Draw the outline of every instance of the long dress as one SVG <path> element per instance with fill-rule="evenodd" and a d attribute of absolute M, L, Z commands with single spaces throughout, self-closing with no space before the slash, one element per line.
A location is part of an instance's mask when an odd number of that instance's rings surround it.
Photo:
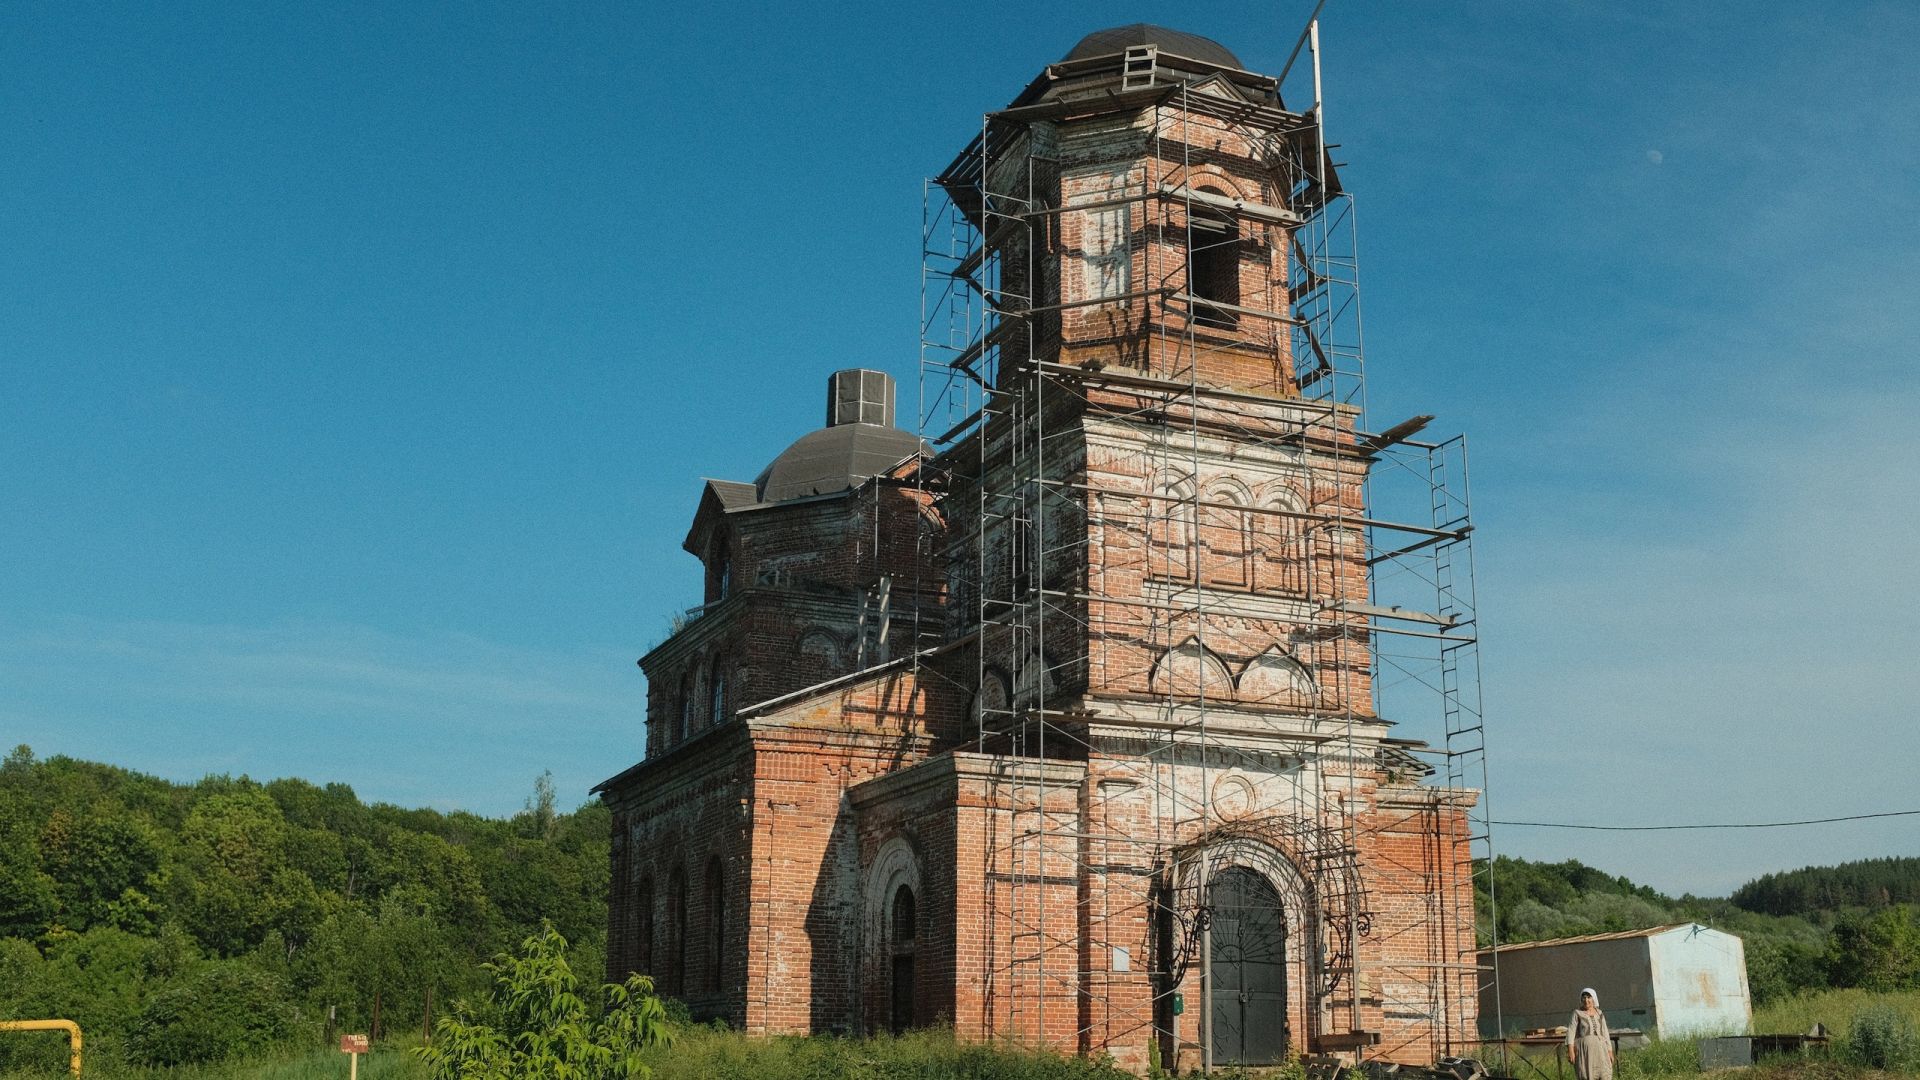
<path fill-rule="evenodd" d="M 1567 1029 L 1567 1045 L 1573 1048 L 1575 1072 L 1578 1080 L 1613 1080 L 1613 1063 L 1610 1033 L 1603 1014 L 1597 1011 L 1591 1014 L 1576 1010 L 1573 1014 Z"/>

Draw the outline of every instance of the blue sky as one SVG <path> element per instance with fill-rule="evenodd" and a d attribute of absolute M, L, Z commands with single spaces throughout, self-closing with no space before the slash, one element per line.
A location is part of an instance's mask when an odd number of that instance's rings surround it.
<path fill-rule="evenodd" d="M 9 5 L 0 16 L 0 739 L 187 779 L 214 771 L 348 781 L 366 798 L 495 812 L 517 809 L 544 768 L 572 799 L 639 756 L 643 685 L 633 662 L 697 596 L 697 564 L 677 549 L 703 475 L 745 479 L 817 419 L 825 372 L 856 364 L 915 378 L 920 186 L 995 108 L 1089 29 L 1141 20 L 1217 37 L 1257 70 L 1278 70 L 1309 6 L 990 3 L 954 6 L 528 5 Z M 1920 163 L 1920 10 L 1906 4 L 1387 4 L 1331 0 L 1324 20 L 1329 123 L 1361 206 L 1371 402 L 1378 418 L 1429 412 L 1472 439 L 1495 813 L 1502 818 L 1644 823 L 1824 816 L 1913 806 L 1915 530 Z M 1501 850 L 1536 858 L 1576 857 L 1673 891 L 1721 892 L 1764 870 L 1920 849 L 1915 819 L 1748 834 L 1574 834 L 1504 829 Z"/>

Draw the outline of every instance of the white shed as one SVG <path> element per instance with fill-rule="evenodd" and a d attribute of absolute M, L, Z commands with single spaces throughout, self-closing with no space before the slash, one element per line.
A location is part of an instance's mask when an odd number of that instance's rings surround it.
<path fill-rule="evenodd" d="M 1493 952 L 1481 951 L 1481 1034 L 1491 1037 L 1566 1024 L 1584 986 L 1594 988 L 1611 1028 L 1629 1027 L 1660 1037 L 1751 1034 L 1751 1001 L 1741 938 L 1691 922 L 1637 930 L 1500 946 L 1498 950 L 1498 999 L 1494 994 Z"/>

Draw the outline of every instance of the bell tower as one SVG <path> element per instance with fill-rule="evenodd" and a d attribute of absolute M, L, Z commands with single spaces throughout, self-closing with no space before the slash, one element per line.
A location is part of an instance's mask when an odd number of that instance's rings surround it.
<path fill-rule="evenodd" d="M 1283 109 L 1274 79 L 1245 71 L 1230 51 L 1207 39 L 1157 27 L 1133 26 L 1092 34 L 1034 81 L 1008 108 L 988 116 L 983 134 L 939 179 L 985 235 L 978 274 L 1001 321 L 998 373 L 1003 380 L 1019 372 L 1024 361 L 1123 371 L 1280 398 L 1299 396 L 1291 345 L 1290 259 L 1293 233 L 1319 192 L 1317 129 L 1311 117 Z"/>
<path fill-rule="evenodd" d="M 1219 42 L 1162 27 L 1135 25 L 1091 33 L 998 112 L 935 182 L 950 216 L 928 215 L 929 327 L 922 371 L 945 371 L 981 404 L 954 423 L 925 425 L 943 475 L 946 520 L 978 522 L 949 536 L 948 640 L 974 693 L 978 745 L 1009 760 L 998 870 L 1010 882 L 988 904 L 1003 952 L 988 961 L 1004 987 L 985 1028 L 1019 1037 L 1049 1030 L 1067 1001 L 1108 1003 L 1079 1029 L 1087 1045 L 1116 1045 L 1150 1024 L 1166 1062 L 1268 1064 L 1292 1052 L 1365 1054 L 1384 1041 L 1415 1057 L 1409 1038 L 1449 1046 L 1470 1036 L 1471 901 L 1463 853 L 1441 844 L 1417 888 L 1445 893 L 1446 958 L 1424 957 L 1419 992 L 1439 1000 L 1440 1026 L 1393 1031 L 1383 1002 L 1389 952 L 1373 941 L 1374 892 L 1388 884 L 1368 869 L 1390 833 L 1379 807 L 1409 798 L 1432 813 L 1419 827 L 1466 836 L 1457 804 L 1439 805 L 1419 784 L 1436 770 L 1400 747 L 1375 691 L 1387 623 L 1439 640 L 1460 620 L 1444 594 L 1431 613 L 1377 602 L 1373 570 L 1409 550 L 1432 552 L 1465 538 L 1458 522 L 1396 526 L 1369 513 L 1367 484 L 1381 452 L 1417 432 L 1428 417 L 1370 434 L 1360 413 L 1354 279 L 1327 239 L 1351 214 L 1324 148 L 1319 109 L 1289 110 L 1275 78 L 1250 71 Z M 1250 939 L 1219 939 L 1236 966 L 1215 972 L 1215 916 L 1231 909 L 1236 933 L 1262 925 L 1273 954 L 1249 958 Z M 1049 762 L 1075 762 L 1072 827 L 1051 806 Z M 1055 978 L 1079 979 L 1077 998 L 1048 1000 Z M 1037 928 L 1076 911 L 1081 927 L 1055 934 Z"/>

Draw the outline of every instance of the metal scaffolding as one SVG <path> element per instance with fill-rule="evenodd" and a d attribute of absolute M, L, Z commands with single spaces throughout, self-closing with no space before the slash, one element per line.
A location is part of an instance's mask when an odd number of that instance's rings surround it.
<path fill-rule="evenodd" d="M 1171 1039 L 1179 990 L 1198 973 L 1200 1066 L 1214 1065 L 1211 877 L 1254 840 L 1284 852 L 1302 874 L 1282 901 L 1307 939 L 1300 1048 L 1368 1053 L 1376 1017 L 1426 1018 L 1435 1056 L 1465 1052 L 1480 982 L 1472 914 L 1456 907 L 1491 857 L 1465 438 L 1419 439 L 1428 416 L 1376 430 L 1367 417 L 1354 198 L 1341 188 L 1323 136 L 1317 25 L 1310 27 L 1313 107 L 1211 94 L 1165 72 L 1153 45 L 1126 52 L 1120 89 L 1095 102 L 1039 101 L 988 114 L 971 146 L 924 190 L 919 428 L 934 454 L 921 476 L 940 496 L 951 552 L 946 640 L 967 640 L 977 751 L 1000 755 L 1007 811 L 989 862 L 1004 869 L 988 939 L 988 997 L 1012 1037 L 1059 1042 L 1058 1033 L 1144 1029 Z M 1468 859 L 1452 836 L 1437 836 L 1429 916 L 1385 924 L 1369 904 L 1364 777 L 1422 777 L 1437 806 L 1465 807 Z M 1130 916 L 1156 926 L 1151 1008 L 1115 1001 L 1086 961 L 1106 946 L 1087 937 Z M 1264 701 L 1231 694 L 1212 658 L 1283 622 L 1293 644 L 1262 661 L 1278 688 Z M 1269 773 L 1294 777 L 1289 799 L 1256 828 L 1221 811 L 1225 773 L 1254 759 Z M 1293 462 L 1292 496 L 1260 503 L 1202 478 L 1236 455 Z M 1105 110 L 1130 117 L 1109 161 L 1063 157 L 1056 129 Z M 1207 189 L 1199 180 L 1220 146 L 1246 146 L 1261 173 L 1259 201 Z M 1206 287 L 1208 276 L 1266 260 L 1277 269 L 1260 295 Z M 1046 765 L 1103 756 L 1119 780 L 1070 790 Z M 1147 828 L 1099 829 L 1107 801 L 1146 792 Z M 1362 954 L 1386 955 L 1385 934 L 1421 937 L 1418 961 L 1363 963 Z M 1218 373 L 1271 356 L 1271 385 L 1243 385 Z M 1116 477 L 1101 455 L 1125 456 L 1143 484 Z M 1095 315 L 1117 326 L 1099 345 L 1086 345 Z M 1255 737 L 1254 726 L 1284 722 L 1286 735 Z"/>

